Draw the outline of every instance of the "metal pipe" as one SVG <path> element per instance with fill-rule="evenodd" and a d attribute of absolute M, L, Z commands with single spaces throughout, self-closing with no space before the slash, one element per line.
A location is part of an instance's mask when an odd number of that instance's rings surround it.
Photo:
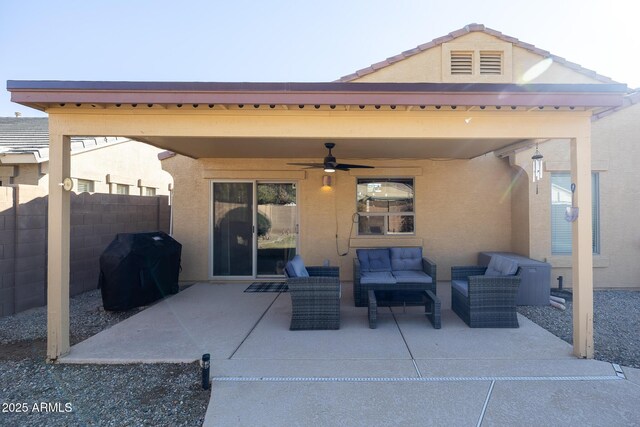
<path fill-rule="evenodd" d="M 558 279 L 558 289 L 561 290 L 563 289 L 563 276 L 558 276 L 557 281 Z"/>

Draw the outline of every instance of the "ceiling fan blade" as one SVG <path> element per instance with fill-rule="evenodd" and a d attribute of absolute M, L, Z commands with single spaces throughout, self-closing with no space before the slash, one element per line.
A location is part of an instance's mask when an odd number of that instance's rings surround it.
<path fill-rule="evenodd" d="M 322 163 L 287 163 L 287 165 L 304 166 L 306 166 L 314 168 L 324 168 L 324 164 Z"/>
<path fill-rule="evenodd" d="M 376 167 L 363 165 L 349 164 L 343 164 L 341 163 L 336 165 L 336 169 L 345 170 L 357 168 L 374 168 Z"/>

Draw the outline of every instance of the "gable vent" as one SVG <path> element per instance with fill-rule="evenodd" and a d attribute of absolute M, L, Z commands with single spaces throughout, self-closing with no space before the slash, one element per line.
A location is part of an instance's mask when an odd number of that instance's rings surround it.
<path fill-rule="evenodd" d="M 480 75 L 502 75 L 502 52 L 484 52 L 480 51 Z"/>
<path fill-rule="evenodd" d="M 451 75 L 471 75 L 473 72 L 473 52 L 469 52 L 451 51 Z"/>

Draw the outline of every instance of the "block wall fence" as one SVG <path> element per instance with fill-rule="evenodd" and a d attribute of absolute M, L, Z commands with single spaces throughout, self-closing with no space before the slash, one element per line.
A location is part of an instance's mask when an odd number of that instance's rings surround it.
<path fill-rule="evenodd" d="M 26 185 L 0 186 L 0 317 L 9 315 L 46 304 L 48 196 L 40 187 Z M 168 196 L 143 197 L 139 196 L 108 194 L 71 193 L 71 235 L 70 296 L 97 288 L 99 272 L 99 256 L 118 233 L 162 231 L 169 233 L 170 211 Z"/>

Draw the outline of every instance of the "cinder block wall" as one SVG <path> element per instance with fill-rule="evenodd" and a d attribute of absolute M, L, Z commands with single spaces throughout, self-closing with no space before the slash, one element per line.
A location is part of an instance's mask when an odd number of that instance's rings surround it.
<path fill-rule="evenodd" d="M 35 186 L 20 185 L 11 187 L 0 187 L 0 316 L 4 316 L 46 304 L 47 222 L 47 195 L 43 190 Z M 99 269 L 99 256 L 118 233 L 147 232 L 160 230 L 169 233 L 170 208 L 167 196 L 146 197 L 126 195 L 71 193 L 71 243 L 70 294 L 73 295 L 97 288 Z"/>
<path fill-rule="evenodd" d="M 0 187 L 0 317 L 10 314 L 14 312 L 15 290 L 14 282 L 15 272 L 15 263 L 14 259 L 15 243 L 15 209 L 14 204 L 15 192 L 13 187 Z"/>

